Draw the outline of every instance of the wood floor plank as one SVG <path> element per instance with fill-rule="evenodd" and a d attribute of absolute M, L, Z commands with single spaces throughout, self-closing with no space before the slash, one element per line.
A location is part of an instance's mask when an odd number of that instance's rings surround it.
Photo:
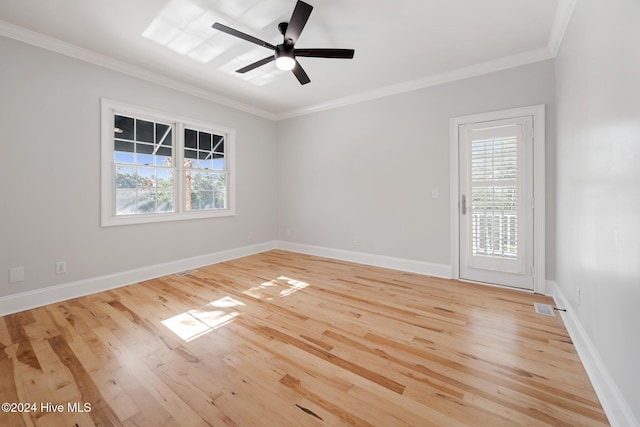
<path fill-rule="evenodd" d="M 278 250 L 200 268 L 186 275 L 171 275 L 116 289 L 0 317 L 0 397 L 3 401 L 63 404 L 64 412 L 0 413 L 0 426 L 308 426 L 576 426 L 602 426 L 609 425 L 561 318 L 535 314 L 533 302 L 554 303 L 550 298 L 523 292 L 459 282 Z M 69 411 L 66 405 L 81 402 L 92 406 L 88 412 Z"/>
<path fill-rule="evenodd" d="M 20 396 L 18 392 L 14 372 L 13 359 L 8 357 L 0 358 L 0 373 L 2 380 L 0 383 L 0 400 L 3 402 L 7 402 L 11 403 L 16 402 L 21 402 Z M 22 426 L 33 425 L 30 421 L 29 414 L 26 413 L 20 414 L 2 411 L 0 414 L 0 425 L 9 426 L 9 425 L 18 427 Z"/>

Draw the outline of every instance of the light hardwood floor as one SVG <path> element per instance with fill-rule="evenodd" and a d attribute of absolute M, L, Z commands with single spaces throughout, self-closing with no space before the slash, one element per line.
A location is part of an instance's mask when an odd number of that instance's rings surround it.
<path fill-rule="evenodd" d="M 548 297 L 399 272 L 276 250 L 199 269 L 187 276 L 172 275 L 0 318 L 0 402 L 36 403 L 35 413 L 0 413 L 0 425 L 5 426 L 290 426 L 509 426 L 517 425 L 588 426 L 609 425 L 560 317 L 547 317 L 534 313 L 533 302 L 553 303 Z M 90 412 L 69 412 L 68 403 L 91 404 Z M 45 403 L 64 405 L 62 413 L 42 410 Z"/>

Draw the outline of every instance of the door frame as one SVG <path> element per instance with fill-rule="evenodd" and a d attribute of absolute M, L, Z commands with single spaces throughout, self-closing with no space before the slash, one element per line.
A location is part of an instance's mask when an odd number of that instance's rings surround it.
<path fill-rule="evenodd" d="M 545 261 L 545 104 L 530 106 L 455 117 L 450 119 L 450 191 L 451 263 L 451 277 L 460 281 L 459 226 L 460 217 L 459 204 L 460 195 L 459 184 L 459 130 L 462 125 L 526 116 L 533 116 L 533 122 L 533 233 L 534 245 L 533 258 L 534 278 L 533 293 L 546 294 Z"/>

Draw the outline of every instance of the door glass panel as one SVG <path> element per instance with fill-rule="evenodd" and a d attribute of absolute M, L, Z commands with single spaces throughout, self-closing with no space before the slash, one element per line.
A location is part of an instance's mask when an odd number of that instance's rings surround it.
<path fill-rule="evenodd" d="M 517 192 L 518 166 L 517 137 L 513 137 L 487 140 L 473 140 L 471 144 L 471 212 L 472 216 L 471 229 L 471 250 L 473 255 L 497 258 L 507 258 L 516 259 L 518 255 L 517 235 L 518 225 L 518 196 Z"/>

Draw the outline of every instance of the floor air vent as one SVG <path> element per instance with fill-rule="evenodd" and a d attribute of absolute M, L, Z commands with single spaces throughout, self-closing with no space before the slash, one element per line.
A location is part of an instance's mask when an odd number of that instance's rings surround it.
<path fill-rule="evenodd" d="M 175 273 L 175 275 L 180 276 L 185 276 L 191 274 L 192 274 L 198 271 L 199 270 L 193 269 L 192 270 L 188 270 L 177 273 Z"/>
<path fill-rule="evenodd" d="M 534 303 L 534 305 L 536 313 L 541 314 L 546 316 L 555 317 L 555 314 L 553 308 L 548 304 L 538 303 Z"/>

